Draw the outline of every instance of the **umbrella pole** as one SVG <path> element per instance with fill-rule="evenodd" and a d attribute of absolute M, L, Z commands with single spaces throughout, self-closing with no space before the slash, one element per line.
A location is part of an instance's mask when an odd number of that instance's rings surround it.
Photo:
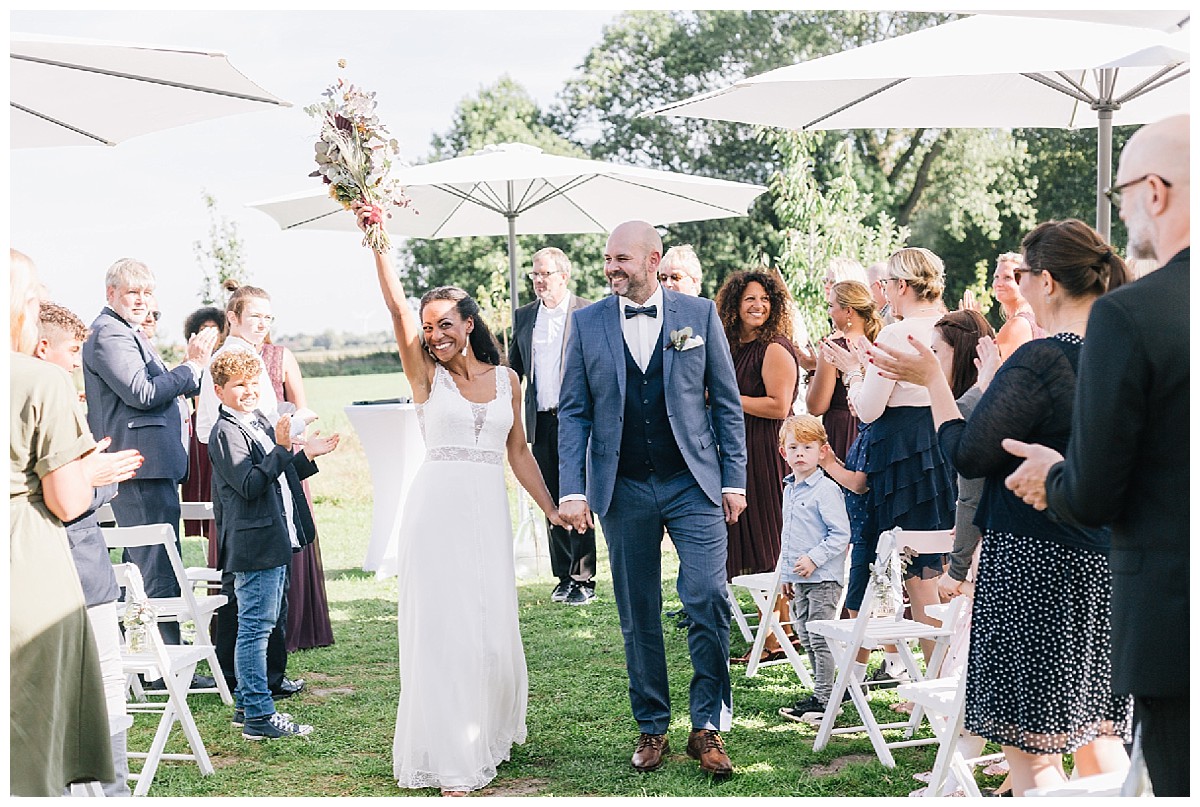
<path fill-rule="evenodd" d="M 510 274 L 510 295 L 512 318 L 514 325 L 516 312 L 519 306 L 518 295 L 519 284 L 517 247 L 515 225 L 517 214 L 514 210 L 513 184 L 510 180 L 507 184 L 508 206 L 506 214 L 508 225 L 508 251 Z"/>
<path fill-rule="evenodd" d="M 508 223 L 508 250 L 510 274 L 510 288 L 511 306 L 514 323 L 516 311 L 519 306 L 518 295 L 519 283 L 517 246 L 515 228 L 515 214 L 507 215 Z"/>
<path fill-rule="evenodd" d="M 1111 205 L 1105 193 L 1112 185 L 1112 126 L 1113 106 L 1105 104 L 1098 109 L 1097 152 L 1096 230 L 1107 243 L 1111 238 Z M 1104 70 L 1100 89 L 1103 93 L 1102 98 L 1111 98 L 1111 88 L 1114 77 L 1111 70 Z"/>

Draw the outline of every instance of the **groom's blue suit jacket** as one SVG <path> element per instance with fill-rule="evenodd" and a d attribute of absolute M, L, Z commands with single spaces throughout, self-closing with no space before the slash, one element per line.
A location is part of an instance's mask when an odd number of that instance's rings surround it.
<path fill-rule="evenodd" d="M 663 289 L 664 309 L 659 350 L 663 350 L 663 370 L 667 410 L 672 433 L 689 469 L 708 498 L 720 505 L 722 488 L 745 488 L 746 470 L 744 418 L 729 347 L 714 304 L 709 300 Z M 560 497 L 583 493 L 595 514 L 605 516 L 612 500 L 622 435 L 626 388 L 625 346 L 618 297 L 614 295 L 573 313 L 570 336 L 567 343 L 559 408 Z M 679 352 L 671 345 L 670 332 L 687 327 L 704 340 L 701 346 Z"/>

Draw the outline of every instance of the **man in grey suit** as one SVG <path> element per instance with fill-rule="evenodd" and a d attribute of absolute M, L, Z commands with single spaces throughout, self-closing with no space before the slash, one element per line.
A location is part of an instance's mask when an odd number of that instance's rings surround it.
<path fill-rule="evenodd" d="M 664 527 L 668 530 L 680 560 L 677 588 L 683 607 L 692 619 L 687 638 L 693 670 L 690 692 L 691 731 L 686 751 L 717 779 L 733 772 L 719 732 L 729 729 L 732 711 L 728 664 L 730 613 L 725 586 L 728 522 L 734 522 L 745 507 L 745 440 L 743 415 L 730 352 L 715 306 L 708 300 L 661 289 L 656 273 L 662 256 L 661 238 L 650 224 L 633 220 L 615 228 L 605 247 L 605 273 L 614 294 L 573 314 L 559 405 L 560 513 L 577 531 L 591 527 L 593 511 L 600 517 L 607 543 L 626 655 L 632 711 L 641 731 L 631 765 L 642 772 L 658 769 L 669 750 L 670 698 L 661 622 L 661 546 Z"/>
<path fill-rule="evenodd" d="M 570 327 L 570 314 L 590 303 L 567 290 L 571 267 L 568 257 L 559 248 L 545 247 L 532 256 L 532 271 L 528 273 L 538 299 L 518 309 L 514 316 L 513 340 L 509 353 L 509 366 L 527 381 L 524 398 L 524 425 L 533 453 L 552 497 L 558 499 L 558 410 L 563 356 Z M 551 594 L 552 601 L 584 606 L 595 598 L 596 545 L 594 528 L 581 533 L 546 522 L 551 568 L 558 581 Z"/>
<path fill-rule="evenodd" d="M 1007 439 L 1003 447 L 1025 460 L 1007 480 L 1007 486 L 1036 509 L 1048 509 L 1056 518 L 1088 526 L 1111 525 L 1113 692 L 1134 695 L 1134 721 L 1155 796 L 1187 796 L 1190 792 L 1190 503 L 1190 417 L 1189 337 L 1191 333 L 1190 282 L 1190 116 L 1180 115 L 1140 128 L 1125 144 L 1110 197 L 1127 226 L 1129 257 L 1155 260 L 1161 268 L 1100 298 L 1092 306 L 1080 360 L 1070 439 L 1065 458 L 1052 448 Z"/>
<path fill-rule="evenodd" d="M 147 295 L 156 285 L 148 266 L 131 259 L 120 259 L 106 271 L 106 306 L 91 326 L 91 333 L 83 346 L 82 359 L 88 422 L 94 436 L 112 438 L 111 450 L 137 449 L 145 460 L 136 477 L 121 483 L 111 506 L 120 526 L 167 523 L 176 531 L 177 546 L 180 505 L 178 486 L 187 473 L 188 411 L 183 395 L 194 394 L 219 335 L 214 327 L 203 330 L 188 341 L 186 362 L 169 371 L 140 328 L 149 313 Z M 162 547 L 126 549 L 125 558 L 139 565 L 149 597 L 179 597 L 179 585 Z M 166 642 L 179 644 L 179 623 L 165 622 L 160 626 Z"/>

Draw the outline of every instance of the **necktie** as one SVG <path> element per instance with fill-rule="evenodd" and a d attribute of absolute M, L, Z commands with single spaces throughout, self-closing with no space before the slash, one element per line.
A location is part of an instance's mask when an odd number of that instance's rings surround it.
<path fill-rule="evenodd" d="M 626 319 L 630 319 L 638 315 L 645 315 L 653 318 L 657 318 L 657 305 L 652 305 L 643 307 L 627 305 L 624 308 L 624 315 Z"/>

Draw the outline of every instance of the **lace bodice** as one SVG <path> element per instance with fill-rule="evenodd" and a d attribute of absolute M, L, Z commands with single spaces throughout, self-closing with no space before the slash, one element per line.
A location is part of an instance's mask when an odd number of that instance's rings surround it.
<path fill-rule="evenodd" d="M 432 386 L 428 400 L 416 406 L 419 424 L 426 444 L 426 460 L 463 461 L 502 465 L 507 439 L 513 423 L 512 395 L 508 369 L 498 365 L 494 371 L 496 395 L 489 403 L 472 403 L 461 395 L 448 370 L 439 363 L 436 367 Z"/>

